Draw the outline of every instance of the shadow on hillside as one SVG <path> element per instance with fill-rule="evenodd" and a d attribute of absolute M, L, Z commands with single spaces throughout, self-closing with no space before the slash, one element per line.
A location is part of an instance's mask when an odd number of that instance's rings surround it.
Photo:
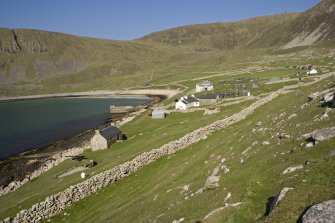
<path fill-rule="evenodd" d="M 257 220 L 257 222 L 260 221 L 264 220 L 270 213 L 271 209 L 271 206 L 275 198 L 273 195 L 271 198 L 270 196 L 267 200 L 267 202 L 265 208 L 265 212 L 262 217 Z"/>

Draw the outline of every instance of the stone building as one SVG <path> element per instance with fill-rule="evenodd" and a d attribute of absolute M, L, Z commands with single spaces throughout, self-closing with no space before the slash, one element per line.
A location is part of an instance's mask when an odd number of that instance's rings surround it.
<path fill-rule="evenodd" d="M 214 87 L 213 88 L 213 83 L 210 82 L 206 80 L 203 81 L 198 83 L 196 83 L 196 92 L 209 91 L 213 91 Z"/>
<path fill-rule="evenodd" d="M 154 110 L 153 108 L 152 115 L 152 119 L 161 119 L 165 118 L 165 111 L 164 109 L 156 108 Z"/>
<path fill-rule="evenodd" d="M 193 94 L 192 96 L 187 96 L 181 97 L 181 99 L 180 100 L 176 102 L 175 107 L 175 109 L 181 110 L 185 110 L 191 107 L 195 107 L 200 106 L 199 101 L 196 97 L 195 98 Z"/>
<path fill-rule="evenodd" d="M 197 97 L 199 100 L 200 106 L 216 104 L 221 99 L 219 95 L 217 94 L 203 94 L 205 95 L 201 95 Z"/>
<path fill-rule="evenodd" d="M 111 125 L 101 130 L 95 130 L 95 135 L 92 137 L 90 142 L 91 142 L 92 151 L 102 150 L 105 149 L 109 148 L 112 144 L 118 140 L 122 140 L 123 138 L 122 132 L 117 128 L 116 127 Z"/>

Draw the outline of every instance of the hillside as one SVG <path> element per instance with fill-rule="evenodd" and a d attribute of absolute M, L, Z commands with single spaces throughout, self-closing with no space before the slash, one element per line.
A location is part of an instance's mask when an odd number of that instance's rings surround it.
<path fill-rule="evenodd" d="M 0 94 L 5 94 L 13 88 L 17 88 L 18 93 L 31 90 L 49 92 L 53 92 L 56 88 L 60 88 L 64 91 L 71 91 L 81 89 L 80 86 L 83 85 L 82 90 L 86 88 L 91 89 L 102 83 L 107 79 L 114 79 L 109 81 L 117 81 L 121 82 L 122 77 L 135 74 L 143 69 L 149 63 L 150 59 L 158 56 L 162 49 L 145 44 L 132 42 L 106 40 L 74 36 L 60 33 L 32 30 L 22 30 L 0 29 L 0 83 L 2 92 Z M 145 77 L 141 77 L 140 83 L 145 81 Z M 25 86 L 25 89 L 19 89 L 20 85 Z M 87 83 L 88 79 L 92 83 Z"/>
<path fill-rule="evenodd" d="M 211 72 L 220 73 L 232 64 L 247 61 L 256 62 L 266 57 L 268 49 L 285 49 L 325 42 L 334 39 L 335 34 L 334 19 L 335 7 L 334 0 L 324 0 L 317 5 L 304 13 L 291 13 L 253 18 L 237 22 L 205 24 L 185 26 L 153 33 L 133 41 L 119 41 L 90 38 L 37 30 L 0 29 L 0 96 L 15 96 L 31 94 L 38 94 L 95 90 L 112 90 L 178 82 L 187 78 L 200 78 L 204 72 Z"/>
<path fill-rule="evenodd" d="M 285 49 L 290 48 L 301 46 L 306 46 L 334 39 L 335 37 L 335 0 L 323 0 L 318 4 L 305 12 L 300 14 L 299 16 L 290 22 L 281 24 L 281 26 L 272 28 L 265 32 L 263 36 L 252 44 L 253 47 L 260 45 L 264 47 L 275 46 L 280 46 Z M 269 37 L 274 37 L 270 40 Z"/>
<path fill-rule="evenodd" d="M 125 135 L 125 140 L 120 140 L 105 149 L 93 151 L 89 140 L 81 140 L 79 144 L 61 152 L 55 151 L 44 157 L 37 153 L 22 154 L 12 158 L 26 168 L 27 172 L 10 176 L 13 171 L 19 172 L 16 165 L 4 167 L 0 172 L 9 178 L 0 185 L 0 221 L 5 223 L 18 222 L 86 222 L 215 223 L 219 222 L 306 223 L 327 221 L 327 217 L 311 221 L 305 220 L 312 206 L 330 200 L 332 205 L 315 208 L 317 214 L 328 212 L 334 223 L 335 197 L 335 71 L 334 0 L 325 0 L 306 12 L 260 17 L 237 22 L 186 26 L 154 33 L 139 39 L 128 41 L 104 40 L 43 31 L 0 29 L 0 96 L 76 91 L 117 89 L 121 91 L 130 88 L 157 89 L 172 88 L 181 92 L 172 98 L 165 100 L 154 105 L 165 109 L 166 116 L 161 119 L 151 119 L 152 108 L 141 109 L 114 123 Z M 175 99 L 195 93 L 196 84 L 202 80 L 213 82 L 214 89 L 211 93 L 228 93 L 213 104 L 179 110 L 175 108 Z M 80 155 L 87 159 L 79 160 L 71 159 L 69 155 Z M 306 74 L 311 67 L 316 68 L 318 74 Z M 204 92 L 197 92 L 194 96 L 199 97 Z M 81 171 L 85 172 L 85 178 L 81 178 Z M 86 167 L 89 162 L 97 165 Z M 252 94 L 247 96 L 243 90 Z"/>
<path fill-rule="evenodd" d="M 150 34 L 140 39 L 140 40 L 144 41 L 160 43 L 175 46 L 181 46 L 186 45 L 199 50 L 203 49 L 211 50 L 215 49 L 222 50 L 226 50 L 233 49 L 237 47 L 244 48 L 257 39 L 262 37 L 270 29 L 292 21 L 300 14 L 296 13 L 286 13 L 288 14 L 283 14 L 268 16 L 264 16 L 245 20 L 237 22 L 205 24 L 184 26 Z"/>

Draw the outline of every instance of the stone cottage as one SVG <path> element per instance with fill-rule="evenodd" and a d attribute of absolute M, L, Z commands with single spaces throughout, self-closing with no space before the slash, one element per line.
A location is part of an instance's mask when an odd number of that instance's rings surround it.
<path fill-rule="evenodd" d="M 109 148 L 112 144 L 118 140 L 122 140 L 123 138 L 123 136 L 121 130 L 120 130 L 114 126 L 111 125 L 101 130 L 95 130 L 95 134 L 91 139 L 91 145 L 92 151 L 102 150 L 105 149 Z"/>
<path fill-rule="evenodd" d="M 161 119 L 165 118 L 165 111 L 164 109 L 156 108 L 154 110 L 153 108 L 152 115 L 152 119 Z"/>
<path fill-rule="evenodd" d="M 196 83 L 196 92 L 209 91 L 213 91 L 214 87 L 213 88 L 213 83 L 210 82 L 206 80 L 203 81 L 198 83 Z"/>
<path fill-rule="evenodd" d="M 216 104 L 221 98 L 218 94 L 203 94 L 205 95 L 201 95 L 197 97 L 199 100 L 200 106 Z"/>

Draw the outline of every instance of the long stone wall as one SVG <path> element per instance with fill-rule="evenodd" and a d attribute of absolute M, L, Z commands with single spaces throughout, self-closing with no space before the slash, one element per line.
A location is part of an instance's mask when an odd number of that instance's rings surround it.
<path fill-rule="evenodd" d="M 6 218 L 3 222 L 7 223 L 12 222 L 16 223 L 23 222 L 40 222 L 44 219 L 48 218 L 57 214 L 69 207 L 74 203 L 94 193 L 112 183 L 123 178 L 145 166 L 164 156 L 175 153 L 186 148 L 195 143 L 207 138 L 207 136 L 218 130 L 233 124 L 244 119 L 256 109 L 277 97 L 281 94 L 287 93 L 286 89 L 291 89 L 291 87 L 281 89 L 272 93 L 265 97 L 260 99 L 241 111 L 225 119 L 216 121 L 211 124 L 187 134 L 181 138 L 170 142 L 157 149 L 142 153 L 133 159 L 106 171 L 100 173 L 82 182 L 72 186 L 56 194 L 49 196 L 43 201 L 34 205 L 29 209 L 22 210 L 13 218 Z M 314 83 L 313 81 L 307 85 Z M 321 80 L 327 77 L 318 79 Z"/>

